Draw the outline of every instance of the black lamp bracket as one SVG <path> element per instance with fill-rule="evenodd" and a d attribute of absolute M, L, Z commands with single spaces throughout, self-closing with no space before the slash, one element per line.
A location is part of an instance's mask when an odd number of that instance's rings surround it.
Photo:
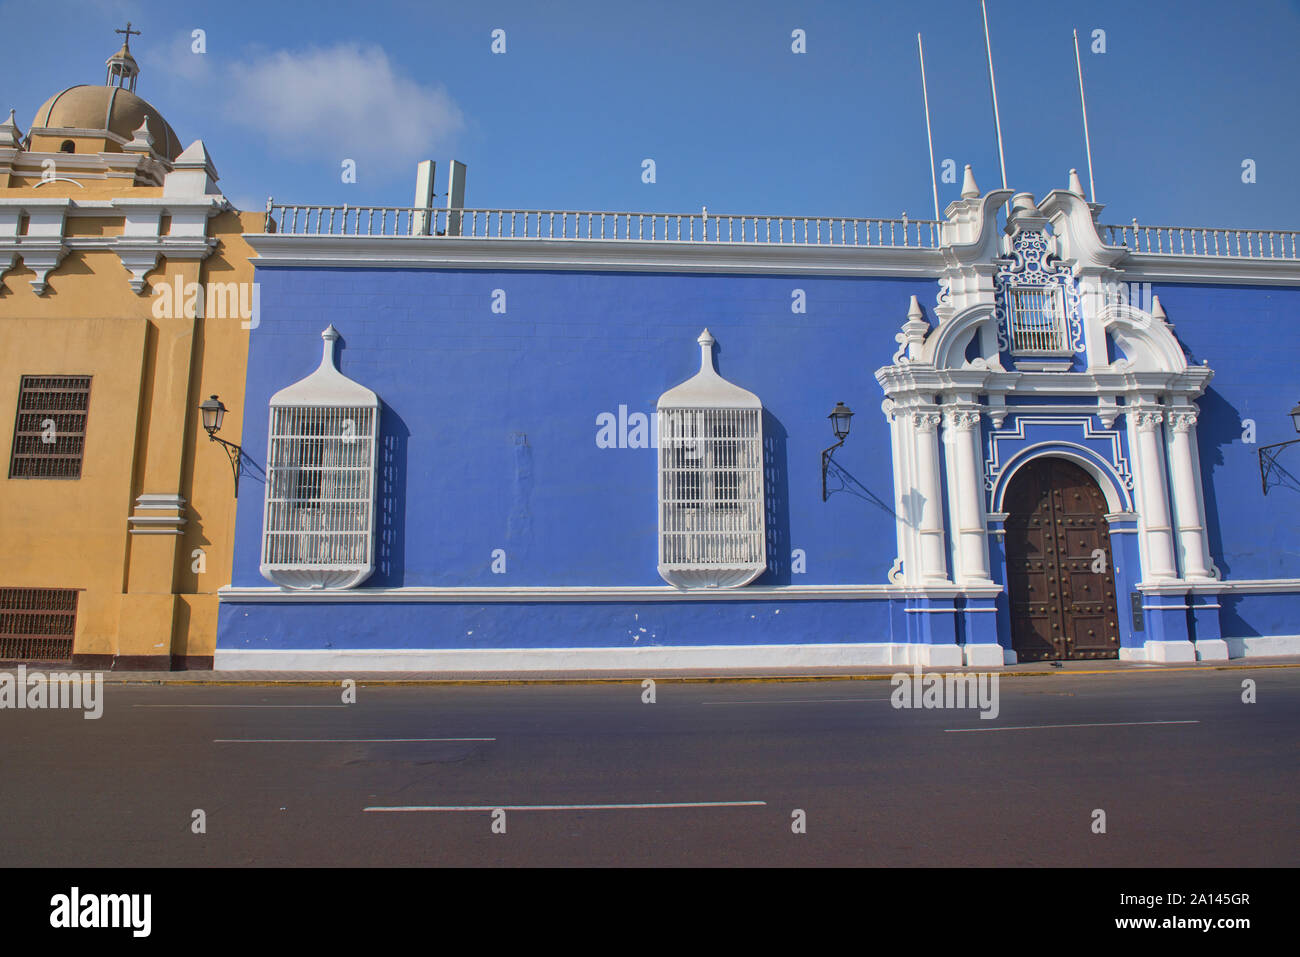
<path fill-rule="evenodd" d="M 827 485 L 827 476 L 828 470 L 834 451 L 844 444 L 847 435 L 833 445 L 825 450 L 821 454 L 821 464 L 822 496 L 823 502 L 827 501 L 828 496 Z"/>
<path fill-rule="evenodd" d="M 1300 443 L 1300 438 L 1284 442 L 1261 446 L 1258 450 L 1262 489 L 1264 496 L 1268 493 L 1268 478 L 1275 470 L 1284 471 L 1281 466 L 1277 464 L 1277 457 L 1281 449 Z"/>
<path fill-rule="evenodd" d="M 234 497 L 238 497 L 239 478 L 242 471 L 242 462 L 243 456 L 242 447 L 234 443 L 229 442 L 215 435 L 213 431 L 208 431 L 209 440 L 220 444 L 230 460 L 234 481 Z"/>

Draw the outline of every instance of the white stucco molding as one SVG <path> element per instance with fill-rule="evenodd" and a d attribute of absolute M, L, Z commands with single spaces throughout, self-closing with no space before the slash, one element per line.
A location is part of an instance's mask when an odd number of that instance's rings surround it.
<path fill-rule="evenodd" d="M 1098 313 L 1102 328 L 1127 356 L 1110 366 L 1118 370 L 1153 371 L 1176 373 L 1185 372 L 1188 368 L 1185 355 L 1166 321 L 1131 305 L 1111 303 L 1102 307 Z"/>
<path fill-rule="evenodd" d="M 1123 261 L 1123 280 L 1135 282 L 1156 282 L 1207 283 L 1237 285 L 1300 285 L 1300 259 L 1271 259 L 1236 257 L 1130 253 Z"/>
<path fill-rule="evenodd" d="M 28 281 L 36 295 L 43 295 L 47 287 L 47 278 L 69 251 L 64 235 L 68 211 L 74 204 L 74 200 L 64 197 L 25 197 L 20 199 L 14 198 L 0 198 L 0 268 L 0 281 L 9 269 L 13 268 L 18 257 L 22 258 L 24 266 L 35 273 L 35 278 Z M 19 235 L 20 224 L 24 214 L 27 218 L 26 234 Z"/>
<path fill-rule="evenodd" d="M 1126 488 L 1123 478 L 1118 474 L 1113 464 L 1107 461 L 1093 449 L 1070 442 L 1056 441 L 1028 446 L 1009 459 L 998 473 L 992 497 L 994 511 L 1001 513 L 1005 506 L 1005 495 L 1013 477 L 1019 470 L 1033 461 L 1044 456 L 1066 460 L 1078 465 L 1094 478 L 1107 501 L 1108 514 L 1130 514 L 1132 493 Z"/>
<path fill-rule="evenodd" d="M 1061 260 L 1072 263 L 1075 276 L 1103 273 L 1120 267 L 1129 254 L 1126 248 L 1108 246 L 1103 243 L 1097 230 L 1095 217 L 1102 207 L 1088 203 L 1080 196 L 1066 190 L 1050 191 L 1037 208 L 1051 223 L 1057 242 L 1057 253 Z"/>
<path fill-rule="evenodd" d="M 229 208 L 229 204 L 218 194 L 167 198 L 123 198 L 113 200 L 113 208 L 124 217 L 123 234 L 113 238 L 110 248 L 119 256 L 124 268 L 131 274 L 129 282 L 133 291 L 139 294 L 145 291 L 145 277 L 164 256 L 171 260 L 204 260 L 215 250 L 218 240 L 207 235 L 207 220 Z M 171 216 L 169 232 L 165 235 L 160 233 L 163 215 Z"/>
<path fill-rule="evenodd" d="M 1176 585 L 1141 584 L 1137 586 L 1139 591 L 1155 594 L 1208 594 L 1212 595 L 1225 594 L 1252 594 L 1293 593 L 1300 592 L 1300 578 L 1284 578 L 1280 579 L 1246 579 L 1206 582 L 1187 582 Z"/>
<path fill-rule="evenodd" d="M 182 534 L 182 527 L 188 522 L 185 516 L 186 502 L 184 497 L 174 493 L 143 493 L 137 497 L 134 512 L 127 517 L 129 532 L 134 535 L 147 534 L 161 534 L 178 535 Z"/>
<path fill-rule="evenodd" d="M 1134 252 L 1124 246 L 1113 246 L 1103 243 L 1096 224 L 1096 215 L 1103 207 L 1085 202 L 1082 197 L 1065 190 L 1053 190 L 1039 205 L 1039 210 L 1050 219 L 1058 244 L 1058 252 L 1062 260 L 1072 261 L 1075 276 L 1128 281 L 1156 281 L 1202 283 L 1300 285 L 1300 259 L 1238 257 Z"/>
<path fill-rule="evenodd" d="M 783 272 L 801 274 L 938 277 L 943 269 L 943 254 L 937 249 L 910 247 L 861 247 L 830 245 L 681 243 L 663 241 L 401 236 L 367 236 L 252 234 L 245 237 L 258 254 L 257 265 L 362 268 L 420 268 L 550 269 L 688 272 L 757 273 Z"/>
<path fill-rule="evenodd" d="M 994 278 L 999 267 L 1001 235 L 996 225 L 1000 207 L 1012 194 L 1011 190 L 994 190 L 985 196 L 963 194 L 964 198 L 950 204 L 945 212 L 949 222 L 942 228 L 944 272 L 940 278 L 940 290 L 935 311 L 941 325 L 970 307 L 983 304 L 992 305 L 994 301 Z"/>
<path fill-rule="evenodd" d="M 80 202 L 66 197 L 36 197 L 0 198 L 0 281 L 21 255 L 24 265 L 37 274 L 30 283 L 37 296 L 45 293 L 48 276 L 71 250 L 108 250 L 116 253 L 130 276 L 130 287 L 138 294 L 145 291 L 145 277 L 163 256 L 171 260 L 203 260 L 215 250 L 219 240 L 207 235 L 207 220 L 231 207 L 221 195 L 178 198 L 117 198 L 107 201 Z M 66 219 L 86 215 L 101 217 L 120 215 L 123 221 L 123 232 L 116 236 L 66 237 Z M 162 217 L 170 216 L 169 233 L 161 234 Z M 28 218 L 26 233 L 19 236 L 18 227 L 23 216 Z"/>
<path fill-rule="evenodd" d="M 975 362 L 968 362 L 965 353 L 972 339 L 980 329 L 993 321 L 995 316 L 995 307 L 991 300 L 986 303 L 980 303 L 970 306 L 943 322 L 926 338 L 921 353 L 921 361 L 932 365 L 937 369 L 957 369 L 965 367 L 1003 372 L 994 343 L 991 356 L 981 349 L 985 355 Z"/>
<path fill-rule="evenodd" d="M 719 601 L 818 601 L 835 600 L 860 601 L 901 600 L 911 598 L 950 599 L 962 595 L 970 597 L 994 597 L 1002 591 L 998 585 L 963 588 L 949 584 L 945 587 L 921 587 L 890 584 L 750 586 L 740 589 L 684 590 L 669 586 L 528 586 L 502 587 L 421 587 L 326 589 L 307 591 L 294 591 L 273 587 L 224 586 L 217 591 L 221 602 L 298 603 L 333 602 L 391 602 L 483 604 L 547 602 L 573 603 Z"/>

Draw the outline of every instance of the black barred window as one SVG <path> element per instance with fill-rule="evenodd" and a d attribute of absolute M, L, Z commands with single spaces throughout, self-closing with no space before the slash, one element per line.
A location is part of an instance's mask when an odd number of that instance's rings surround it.
<path fill-rule="evenodd" d="M 91 380 L 90 376 L 24 376 L 21 381 L 14 432 L 9 478 L 79 479 L 81 475 L 89 392 Z"/>
<path fill-rule="evenodd" d="M 72 658 L 77 608 L 78 591 L 71 589 L 26 588 L 0 588 L 0 660 L 37 660 L 48 661 L 65 660 Z"/>

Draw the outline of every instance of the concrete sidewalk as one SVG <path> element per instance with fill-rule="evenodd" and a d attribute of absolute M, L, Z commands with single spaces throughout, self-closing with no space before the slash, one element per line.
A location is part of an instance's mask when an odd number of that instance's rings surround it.
<path fill-rule="evenodd" d="M 849 680 L 886 680 L 897 672 L 912 672 L 913 665 L 899 665 L 865 668 L 825 668 L 706 670 L 531 671 L 527 672 L 438 672 L 256 671 L 105 671 L 102 679 L 108 684 L 208 685 L 335 686 L 348 679 L 369 685 L 435 686 L 439 685 L 640 682 L 648 678 L 664 682 L 712 682 Z M 1247 670 L 1300 667 L 1300 656 L 1240 659 L 1223 662 L 1165 664 L 1111 660 L 1061 662 L 1059 668 L 1045 661 L 1005 666 L 999 669 L 923 668 L 924 673 L 987 671 L 1008 677 L 1061 676 L 1160 673 L 1186 671 Z M 65 672 L 77 670 L 64 663 L 26 663 L 28 672 Z M 16 673 L 16 665 L 5 664 L 0 672 Z"/>

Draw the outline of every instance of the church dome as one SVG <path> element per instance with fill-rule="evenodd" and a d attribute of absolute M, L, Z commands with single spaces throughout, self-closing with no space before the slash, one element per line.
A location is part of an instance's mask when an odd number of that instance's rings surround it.
<path fill-rule="evenodd" d="M 129 141 L 142 124 L 147 122 L 147 128 L 154 141 L 154 150 L 171 162 L 183 150 L 175 132 L 155 107 L 131 91 L 118 86 L 98 85 L 78 85 L 62 91 L 49 99 L 41 106 L 31 124 L 33 130 L 56 128 L 111 132 Z"/>

